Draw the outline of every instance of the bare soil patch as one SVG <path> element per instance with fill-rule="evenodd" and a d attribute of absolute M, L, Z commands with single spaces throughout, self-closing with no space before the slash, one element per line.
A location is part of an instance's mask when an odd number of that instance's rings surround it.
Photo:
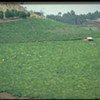
<path fill-rule="evenodd" d="M 18 97 L 14 96 L 9 93 L 5 92 L 1 93 L 0 94 L 0 99 L 29 99 L 26 97 Z"/>
<path fill-rule="evenodd" d="M 81 40 L 88 43 L 91 45 L 95 46 L 96 44 L 96 43 L 89 41 L 86 39 Z"/>
<path fill-rule="evenodd" d="M 17 19 L 13 18 L 15 19 L 3 19 L 1 20 L 0 18 L 0 23 L 7 22 L 15 21 L 19 20 L 23 20 L 20 18 L 15 18 Z"/>

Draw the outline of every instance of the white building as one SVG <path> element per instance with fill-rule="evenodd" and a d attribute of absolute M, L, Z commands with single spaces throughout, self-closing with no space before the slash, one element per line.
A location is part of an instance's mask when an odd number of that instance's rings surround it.
<path fill-rule="evenodd" d="M 91 37 L 87 37 L 87 40 L 92 41 L 93 41 L 93 38 Z"/>

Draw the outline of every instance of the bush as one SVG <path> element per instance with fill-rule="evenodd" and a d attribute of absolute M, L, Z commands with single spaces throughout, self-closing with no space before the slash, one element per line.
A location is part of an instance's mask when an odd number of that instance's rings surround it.
<path fill-rule="evenodd" d="M 19 17 L 22 18 L 26 18 L 27 16 L 25 12 L 23 11 L 19 11 Z"/>
<path fill-rule="evenodd" d="M 12 9 L 11 11 L 12 15 L 12 17 L 18 17 L 19 15 L 18 11 L 16 9 Z"/>
<path fill-rule="evenodd" d="M 8 18 L 13 17 L 13 15 L 11 11 L 7 9 L 5 13 L 5 17 Z"/>
<path fill-rule="evenodd" d="M 15 9 L 9 10 L 7 9 L 5 13 L 5 17 L 8 18 L 12 18 L 16 17 L 23 18 L 30 17 L 30 13 L 29 12 L 27 13 L 23 11 L 18 11 Z"/>

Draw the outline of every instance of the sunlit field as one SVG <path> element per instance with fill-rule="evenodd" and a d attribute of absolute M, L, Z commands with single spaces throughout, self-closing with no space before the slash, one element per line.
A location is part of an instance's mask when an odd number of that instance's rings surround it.
<path fill-rule="evenodd" d="M 100 69 L 99 71 L 100 63 L 100 38 L 96 38 L 100 36 L 100 31 L 88 30 L 80 27 L 69 25 L 54 21 L 50 20 L 40 19 L 26 19 L 26 21 L 23 20 L 19 21 L 4 23 L 0 23 L 0 92 L 7 92 L 13 94 L 11 95 L 20 96 L 24 96 L 29 98 L 33 98 L 36 97 L 42 99 L 74 99 L 72 98 L 78 99 L 82 98 L 83 99 L 93 99 L 100 98 Z M 87 36 L 93 36 L 95 40 L 91 41 L 84 41 L 83 38 Z"/>

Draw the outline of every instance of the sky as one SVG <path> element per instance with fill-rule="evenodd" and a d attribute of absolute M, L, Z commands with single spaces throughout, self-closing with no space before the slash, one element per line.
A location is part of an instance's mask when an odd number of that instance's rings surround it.
<path fill-rule="evenodd" d="M 40 4 L 35 4 L 31 3 L 33 4 L 22 4 L 22 6 L 27 8 L 27 10 L 31 11 L 29 10 L 38 11 L 43 11 L 45 16 L 46 15 L 52 14 L 56 15 L 59 13 L 57 12 L 62 12 L 62 15 L 64 13 L 71 12 L 69 11 L 74 10 L 76 14 L 79 14 L 77 15 L 82 14 L 87 14 L 89 12 L 95 12 L 96 10 L 100 11 L 100 3 L 95 4 L 91 3 L 93 4 L 75 4 L 77 3 L 73 4 L 75 3 L 71 4 L 66 3 L 60 4 L 53 3 L 51 4 L 47 3 L 46 5 L 46 3 L 42 4 L 44 3 Z"/>

